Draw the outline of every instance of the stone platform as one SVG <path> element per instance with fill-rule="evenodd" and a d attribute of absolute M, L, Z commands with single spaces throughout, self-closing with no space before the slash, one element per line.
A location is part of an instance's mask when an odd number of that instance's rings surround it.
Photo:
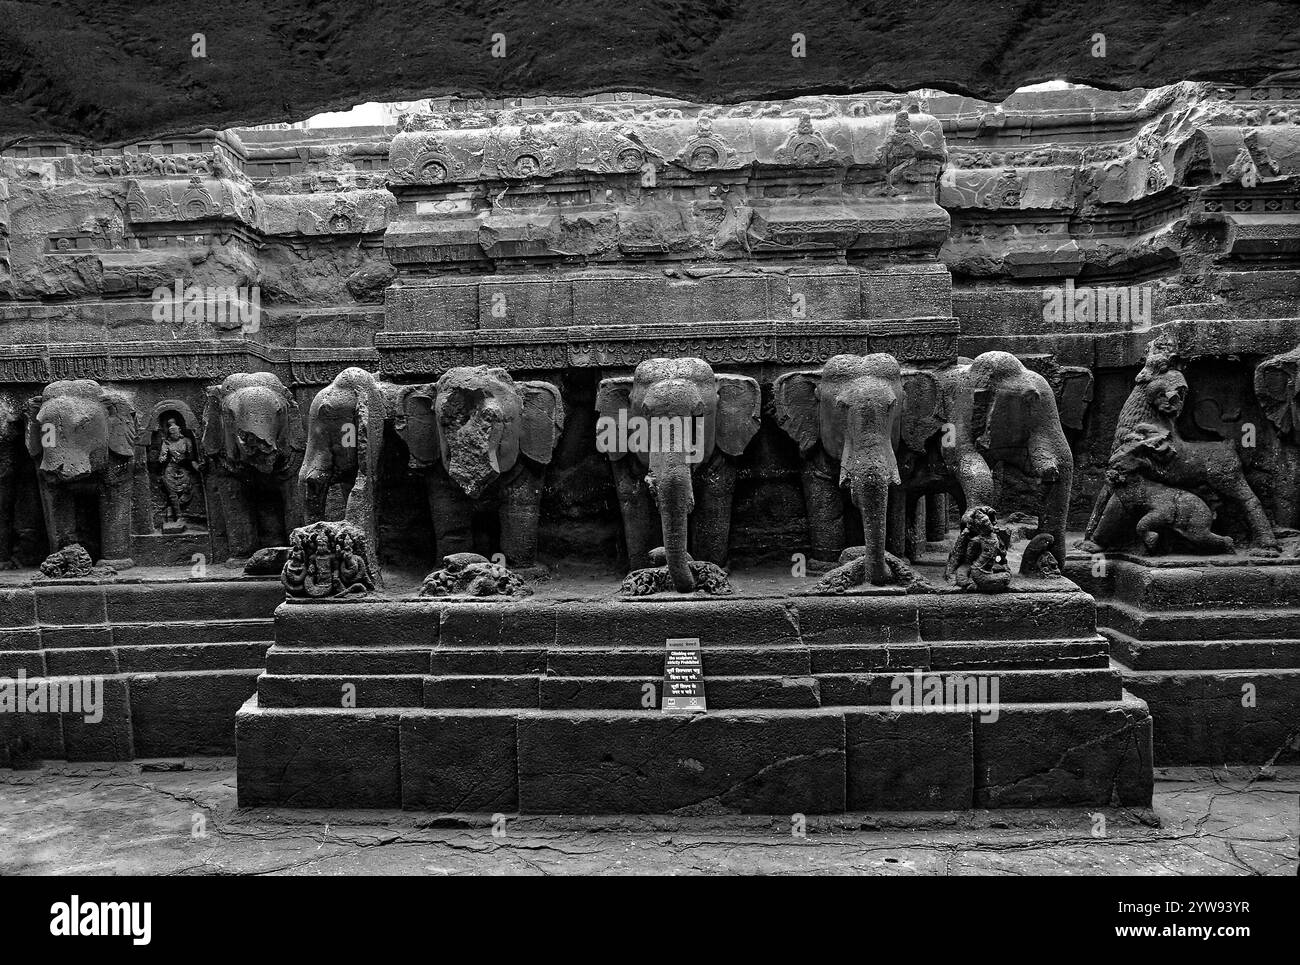
<path fill-rule="evenodd" d="M 203 754 L 231 754 L 234 750 L 233 715 L 252 692 L 273 635 L 271 614 L 284 593 L 278 578 L 226 574 L 202 579 L 190 578 L 188 568 L 138 567 L 110 580 L 43 580 L 21 572 L 0 573 L 0 678 L 34 683 L 82 678 L 102 679 L 103 718 L 89 723 L 81 713 L 0 713 L 0 766 L 20 766 L 33 760 L 110 761 Z"/>
<path fill-rule="evenodd" d="M 1290 555 L 1280 558 L 1165 556 L 1151 557 L 1107 552 L 1103 572 L 1095 574 L 1093 558 L 1073 553 L 1067 563 L 1067 575 L 1097 597 L 1098 619 L 1126 688 L 1151 707 L 1155 763 L 1160 766 L 1294 763 L 1300 760 L 1300 561 Z"/>
<path fill-rule="evenodd" d="M 839 598 L 793 596 L 789 587 L 734 576 L 736 597 L 620 600 L 606 586 L 552 587 L 528 601 L 453 603 L 425 600 L 286 602 L 275 611 L 275 639 L 256 693 L 237 714 L 238 789 L 240 806 L 399 807 L 446 812 L 599 813 L 800 813 L 1110 805 L 1148 806 L 1151 794 L 1150 721 L 1144 702 L 1126 692 L 1095 626 L 1093 600 L 1065 579 L 1042 591 L 1004 595 L 909 595 L 887 590 Z M 658 708 L 667 637 L 700 638 L 709 708 L 706 715 L 663 714 Z M 995 716 L 967 706 L 894 708 L 890 702 L 897 677 L 998 682 Z"/>

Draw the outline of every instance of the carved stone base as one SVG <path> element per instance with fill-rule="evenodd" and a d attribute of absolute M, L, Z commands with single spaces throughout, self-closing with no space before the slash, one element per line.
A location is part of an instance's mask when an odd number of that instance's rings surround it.
<path fill-rule="evenodd" d="M 483 556 L 472 553 L 458 553 L 443 557 L 443 568 L 430 573 L 425 579 L 419 597 L 444 597 L 474 599 L 497 598 L 521 599 L 532 595 L 532 590 L 520 576 L 505 566 L 493 563 Z"/>
<path fill-rule="evenodd" d="M 841 562 L 806 591 L 806 595 L 834 595 L 843 594 L 869 585 L 864 547 L 850 547 L 841 554 Z M 907 593 L 936 593 L 940 590 L 915 571 L 907 562 L 887 552 L 884 557 L 892 576 L 892 584 L 899 586 Z"/>
<path fill-rule="evenodd" d="M 625 596 L 643 596 L 661 593 L 673 593 L 677 592 L 670 573 L 666 565 L 639 569 L 627 574 L 620 588 L 620 593 Z M 701 561 L 689 560 L 688 565 L 695 580 L 695 592 L 711 595 L 728 595 L 733 592 L 725 570 L 715 564 Z"/>
<path fill-rule="evenodd" d="M 1149 715 L 1143 702 L 1124 692 L 1094 625 L 1093 601 L 1077 589 L 988 597 L 972 594 L 805 597 L 736 576 L 734 596 L 610 598 L 604 590 L 573 588 L 523 601 L 426 599 L 289 602 L 277 611 L 276 638 L 255 696 L 237 713 L 238 791 L 240 806 L 409 808 L 428 811 L 600 814 L 823 813 L 1037 807 L 1149 807 L 1152 787 Z M 666 638 L 700 639 L 709 712 L 685 719 L 660 712 Z M 993 691 L 991 706 L 929 702 L 926 692 L 951 692 L 974 681 Z M 356 706 L 339 708 L 343 682 L 355 684 Z"/>

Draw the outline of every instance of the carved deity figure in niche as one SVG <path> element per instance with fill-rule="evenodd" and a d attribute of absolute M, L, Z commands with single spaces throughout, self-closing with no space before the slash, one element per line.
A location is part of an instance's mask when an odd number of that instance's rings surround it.
<path fill-rule="evenodd" d="M 196 451 L 193 441 L 183 434 L 181 424 L 174 417 L 166 419 L 158 452 L 158 460 L 161 467 L 161 488 L 165 502 L 163 532 L 179 532 L 185 529 L 184 516 L 189 510 L 193 501 L 197 471 L 195 460 Z"/>

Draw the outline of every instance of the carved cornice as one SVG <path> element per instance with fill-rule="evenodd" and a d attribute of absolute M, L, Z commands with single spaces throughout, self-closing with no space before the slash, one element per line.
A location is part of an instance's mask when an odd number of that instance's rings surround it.
<path fill-rule="evenodd" d="M 382 373 L 389 377 L 430 375 L 458 365 L 491 364 L 523 369 L 631 367 L 650 357 L 698 356 L 714 364 L 812 364 L 842 353 L 888 352 L 906 360 L 943 360 L 955 356 L 959 325 L 954 317 L 824 321 L 816 322 L 777 320 L 688 324 L 673 323 L 474 331 L 381 333 L 375 337 Z"/>
<path fill-rule="evenodd" d="M 241 339 L 227 340 L 193 340 L 133 342 L 110 346 L 99 343 L 75 343 L 0 347 L 0 383 L 42 384 L 57 380 L 83 378 L 101 381 L 219 380 L 236 372 L 271 370 L 299 384 L 327 384 L 344 368 L 354 365 L 373 367 L 379 362 L 379 354 L 371 348 L 291 348 L 273 347 Z"/>

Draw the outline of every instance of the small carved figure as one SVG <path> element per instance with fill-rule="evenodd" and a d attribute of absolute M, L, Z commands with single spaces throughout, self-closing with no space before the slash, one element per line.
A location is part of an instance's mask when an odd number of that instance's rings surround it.
<path fill-rule="evenodd" d="M 992 594 L 1008 591 L 1012 581 L 1006 555 L 1012 541 L 1008 528 L 996 524 L 996 512 L 989 506 L 975 506 L 964 512 L 961 521 L 961 528 L 945 567 L 945 579 L 954 583 L 958 589 Z"/>

